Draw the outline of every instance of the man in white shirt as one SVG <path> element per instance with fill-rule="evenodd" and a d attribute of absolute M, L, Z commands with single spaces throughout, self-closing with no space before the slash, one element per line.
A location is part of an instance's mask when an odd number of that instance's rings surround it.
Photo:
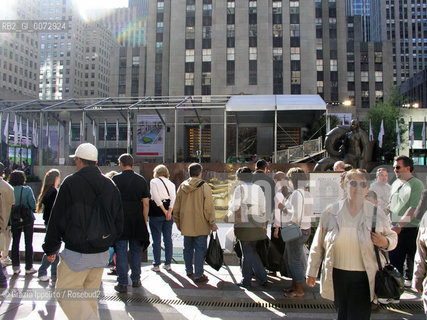
<path fill-rule="evenodd" d="M 390 191 L 391 187 L 388 183 L 388 173 L 386 169 L 384 168 L 378 168 L 376 172 L 376 181 L 372 183 L 369 189 L 370 191 L 374 191 L 376 193 L 379 207 L 384 210 L 384 212 L 388 213 L 388 208 L 390 196 Z"/>

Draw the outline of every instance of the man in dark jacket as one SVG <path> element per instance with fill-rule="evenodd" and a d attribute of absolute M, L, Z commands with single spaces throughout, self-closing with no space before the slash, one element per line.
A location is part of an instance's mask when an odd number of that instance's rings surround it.
<path fill-rule="evenodd" d="M 88 240 L 88 236 L 93 234 L 95 230 L 88 230 L 89 223 L 96 199 L 101 199 L 105 210 L 100 214 L 108 214 L 113 218 L 118 234 L 123 228 L 123 211 L 119 191 L 112 181 L 104 176 L 96 165 L 98 153 L 96 147 L 89 143 L 83 143 L 76 149 L 75 154 L 69 157 L 74 158 L 77 172 L 65 178 L 60 188 L 52 210 L 46 233 L 43 249 L 49 261 L 53 263 L 61 245 L 61 241 L 65 243 L 65 248 L 60 255 L 60 262 L 58 266 L 56 288 L 59 297 L 58 302 L 69 319 L 89 319 L 98 318 L 97 301 L 97 292 L 100 286 L 104 267 L 108 265 L 109 255 L 109 246 L 101 244 L 94 245 L 92 241 Z M 84 294 L 81 299 L 70 298 L 69 294 L 80 294 Z M 104 239 L 112 235 L 107 234 Z"/>
<path fill-rule="evenodd" d="M 266 210 L 266 215 L 267 223 L 271 221 L 272 213 L 274 209 L 275 184 L 274 180 L 269 176 L 267 175 L 268 171 L 268 164 L 266 160 L 262 159 L 256 162 L 256 170 L 253 174 L 253 182 L 261 187 L 264 193 L 265 198 Z"/>
<path fill-rule="evenodd" d="M 129 266 L 130 264 L 131 272 L 132 287 L 140 287 L 141 261 L 142 250 L 145 250 L 149 244 L 149 235 L 147 227 L 148 223 L 149 201 L 149 190 L 147 182 L 143 177 L 132 170 L 133 162 L 133 157 L 126 153 L 119 157 L 119 165 L 122 172 L 114 176 L 113 179 L 120 191 L 123 205 L 124 217 L 124 229 L 122 235 L 115 245 L 116 257 L 116 268 L 118 276 L 118 284 L 114 287 L 116 291 L 123 293 L 127 291 Z M 129 263 L 127 254 L 129 244 L 130 258 Z"/>

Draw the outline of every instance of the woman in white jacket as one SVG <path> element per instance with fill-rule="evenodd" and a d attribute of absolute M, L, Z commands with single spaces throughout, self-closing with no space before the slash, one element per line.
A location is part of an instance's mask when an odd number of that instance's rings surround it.
<path fill-rule="evenodd" d="M 323 260 L 321 276 L 321 296 L 335 302 L 339 320 L 356 320 L 370 319 L 371 303 L 374 297 L 375 277 L 378 267 L 374 249 L 374 245 L 386 251 L 393 250 L 397 243 L 397 235 L 390 227 L 390 223 L 381 209 L 377 209 L 376 233 L 371 232 L 374 207 L 370 202 L 365 199 L 368 189 L 368 181 L 369 177 L 366 171 L 361 169 L 353 169 L 348 172 L 344 181 L 344 186 L 346 198 L 331 205 L 323 212 L 310 251 L 307 273 L 307 284 L 313 288 L 319 268 Z M 386 260 L 382 257 L 383 266 Z"/>

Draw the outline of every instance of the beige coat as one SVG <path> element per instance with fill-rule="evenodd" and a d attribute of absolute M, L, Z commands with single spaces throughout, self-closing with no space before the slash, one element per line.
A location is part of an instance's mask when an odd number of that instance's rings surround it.
<path fill-rule="evenodd" d="M 417 251 L 415 256 L 414 265 L 414 285 L 417 290 L 421 290 L 423 293 L 423 301 L 425 310 L 427 310 L 427 273 L 426 275 L 427 259 L 427 215 L 425 214 L 420 224 L 419 229 L 417 240 Z"/>
<path fill-rule="evenodd" d="M 0 231 L 4 231 L 8 225 L 10 216 L 11 208 L 15 203 L 14 190 L 12 186 L 0 177 L 0 211 L 1 209 L 0 216 Z"/>
<path fill-rule="evenodd" d="M 185 181 L 179 186 L 173 211 L 173 217 L 174 221 L 181 230 L 182 235 L 194 237 L 204 235 L 209 235 L 213 226 L 215 225 L 215 215 L 213 198 L 210 186 L 206 183 L 200 184 L 203 180 L 193 177 Z"/>
<path fill-rule="evenodd" d="M 316 277 L 320 266 L 322 262 L 320 293 L 326 299 L 334 300 L 332 272 L 334 265 L 334 246 L 342 221 L 342 216 L 341 212 L 346 200 L 342 200 L 327 207 L 321 216 L 318 228 L 315 234 L 311 248 L 308 263 L 307 276 Z M 361 254 L 368 277 L 372 301 L 374 296 L 375 278 L 378 267 L 374 247 L 371 240 L 371 233 L 373 213 L 374 206 L 366 200 L 362 208 L 362 216 L 358 228 L 358 232 Z M 388 239 L 389 244 L 385 251 L 393 250 L 397 244 L 397 234 L 391 230 L 389 222 L 382 210 L 378 210 L 377 215 L 376 232 L 380 233 Z M 382 255 L 382 266 L 385 262 L 385 259 Z"/>

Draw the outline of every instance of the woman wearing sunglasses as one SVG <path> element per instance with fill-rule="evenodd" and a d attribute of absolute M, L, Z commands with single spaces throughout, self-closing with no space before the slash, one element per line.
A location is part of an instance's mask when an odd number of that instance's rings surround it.
<path fill-rule="evenodd" d="M 346 175 L 344 181 L 345 199 L 331 205 L 322 213 L 317 231 L 314 237 L 310 252 L 307 273 L 307 284 L 313 288 L 322 259 L 323 261 L 321 275 L 321 294 L 324 298 L 333 300 L 338 313 L 338 319 L 354 320 L 370 319 L 371 303 L 374 297 L 375 276 L 378 269 L 374 248 L 374 244 L 385 251 L 393 250 L 397 243 L 397 234 L 391 230 L 389 222 L 381 209 L 377 209 L 376 233 L 371 232 L 374 210 L 374 206 L 365 199 L 368 189 L 368 182 L 369 176 L 364 169 L 351 169 Z M 382 262 L 384 266 L 385 257 Z"/>

